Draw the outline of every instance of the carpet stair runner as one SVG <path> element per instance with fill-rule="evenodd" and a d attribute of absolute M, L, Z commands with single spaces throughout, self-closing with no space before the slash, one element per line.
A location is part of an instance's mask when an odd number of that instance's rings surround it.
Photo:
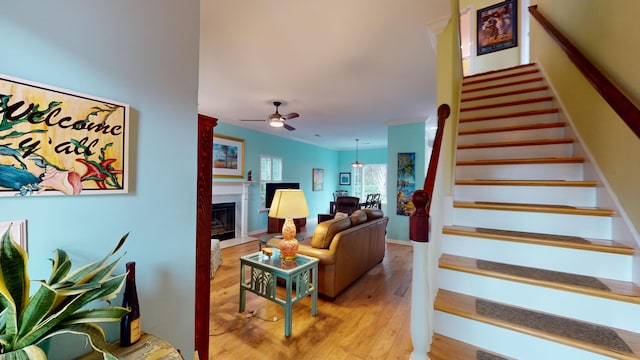
<path fill-rule="evenodd" d="M 620 231 L 619 213 L 592 164 L 537 66 L 529 64 L 465 78 L 462 89 L 452 209 L 452 225 L 443 226 L 438 275 L 439 286 L 434 305 L 434 332 L 429 357 L 435 359 L 640 359 L 640 288 L 632 282 L 634 254 L 637 246 L 629 229 Z"/>

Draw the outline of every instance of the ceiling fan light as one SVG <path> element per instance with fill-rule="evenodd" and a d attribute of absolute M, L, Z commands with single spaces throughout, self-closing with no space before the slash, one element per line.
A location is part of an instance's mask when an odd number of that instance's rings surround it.
<path fill-rule="evenodd" d="M 269 125 L 272 127 L 274 127 L 279 128 L 284 126 L 284 121 L 280 118 L 271 118 Z"/>

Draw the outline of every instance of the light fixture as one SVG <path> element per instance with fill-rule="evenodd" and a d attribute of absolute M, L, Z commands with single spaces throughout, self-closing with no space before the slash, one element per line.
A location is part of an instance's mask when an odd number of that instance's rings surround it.
<path fill-rule="evenodd" d="M 364 166 L 364 164 L 358 161 L 358 145 L 359 139 L 355 139 L 356 141 L 356 158 L 355 162 L 351 163 L 351 166 L 355 168 L 362 167 Z"/>
<path fill-rule="evenodd" d="M 298 189 L 278 189 L 275 193 L 268 215 L 269 217 L 283 219 L 285 220 L 282 230 L 282 239 L 279 245 L 281 256 L 284 260 L 290 260 L 295 259 L 298 247 L 298 242 L 295 237 L 296 233 L 296 227 L 293 218 L 306 218 L 309 214 L 306 200 L 303 191 Z"/>
<path fill-rule="evenodd" d="M 284 119 L 276 112 L 270 116 L 269 123 L 270 126 L 273 127 L 279 128 L 284 126 Z"/>

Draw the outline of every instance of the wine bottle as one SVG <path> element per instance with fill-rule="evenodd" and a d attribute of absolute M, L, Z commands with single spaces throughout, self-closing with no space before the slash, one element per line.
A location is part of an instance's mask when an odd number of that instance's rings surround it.
<path fill-rule="evenodd" d="M 137 342 L 140 338 L 141 333 L 140 322 L 140 313 L 139 304 L 136 287 L 135 274 L 135 262 L 129 262 L 125 264 L 128 272 L 125 287 L 122 306 L 130 309 L 130 312 L 121 319 L 120 345 L 124 347 L 129 346 Z"/>

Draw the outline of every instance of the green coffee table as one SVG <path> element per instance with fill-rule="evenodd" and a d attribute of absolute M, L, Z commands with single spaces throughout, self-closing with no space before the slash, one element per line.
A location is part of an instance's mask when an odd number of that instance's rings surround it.
<path fill-rule="evenodd" d="M 312 316 L 317 316 L 317 303 L 318 259 L 298 254 L 296 259 L 292 261 L 283 261 L 278 250 L 274 249 L 271 257 L 259 252 L 244 256 L 240 258 L 240 295 L 239 312 L 243 312 L 245 308 L 245 291 L 249 291 L 274 302 L 283 307 L 285 316 L 285 336 L 290 336 L 292 328 L 292 310 L 293 304 L 311 294 L 312 304 Z M 278 278 L 283 279 L 285 283 L 286 295 L 284 299 L 278 297 L 276 291 Z"/>

